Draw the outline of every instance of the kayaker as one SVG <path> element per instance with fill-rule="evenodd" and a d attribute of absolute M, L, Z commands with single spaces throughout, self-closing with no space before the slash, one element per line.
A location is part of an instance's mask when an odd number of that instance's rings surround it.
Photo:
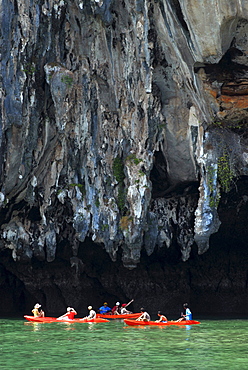
<path fill-rule="evenodd" d="M 92 306 L 88 306 L 89 313 L 90 314 L 82 319 L 86 319 L 88 320 L 92 319 L 95 319 L 96 317 L 96 312 L 94 311 Z"/>
<path fill-rule="evenodd" d="M 73 320 L 75 315 L 77 315 L 77 313 L 75 309 L 71 307 L 67 307 L 67 312 L 63 315 L 56 319 L 62 320 L 60 319 L 64 319 L 67 320 L 65 319 Z"/>
<path fill-rule="evenodd" d="M 142 313 L 141 316 L 140 316 L 135 320 L 138 321 L 150 321 L 150 315 L 146 312 L 144 308 L 141 308 L 140 311 Z"/>
<path fill-rule="evenodd" d="M 156 322 L 168 322 L 168 320 L 166 316 L 161 313 L 163 312 L 159 311 L 157 312 L 159 313 L 157 313 L 159 317 L 159 320 L 156 320 Z"/>
<path fill-rule="evenodd" d="M 32 312 L 35 318 L 36 317 L 44 317 L 45 315 L 44 311 L 41 308 L 40 310 L 41 306 L 38 302 L 37 305 L 36 303 L 32 311 Z"/>
<path fill-rule="evenodd" d="M 120 302 L 116 302 L 115 306 L 111 309 L 113 310 L 111 310 L 113 315 L 117 315 L 121 314 L 121 309 Z"/>
<path fill-rule="evenodd" d="M 183 306 L 184 311 L 182 315 L 182 317 L 175 321 L 179 322 L 185 320 L 192 320 L 192 314 L 190 309 L 188 305 L 188 303 L 184 303 Z"/>
<path fill-rule="evenodd" d="M 102 305 L 99 309 L 99 313 L 102 314 L 106 314 L 110 312 L 112 310 L 110 309 L 112 308 L 108 307 L 108 303 L 106 302 L 104 302 L 103 307 Z"/>
<path fill-rule="evenodd" d="M 127 304 L 122 304 L 121 309 L 121 314 L 131 314 L 132 312 L 127 310 L 126 308 Z"/>

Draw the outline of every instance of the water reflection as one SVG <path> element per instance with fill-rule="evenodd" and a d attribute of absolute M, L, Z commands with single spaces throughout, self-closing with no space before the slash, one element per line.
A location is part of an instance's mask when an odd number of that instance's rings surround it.
<path fill-rule="evenodd" d="M 190 331 L 192 327 L 191 325 L 185 325 L 186 332 L 186 336 L 185 340 L 188 341 L 189 341 L 188 345 L 190 346 Z M 190 350 L 192 348 L 188 347 L 187 346 L 186 350 Z"/>
<path fill-rule="evenodd" d="M 247 370 L 248 320 L 212 321 L 204 321 L 199 325 L 142 327 L 130 327 L 120 322 L 111 322 L 107 324 L 95 323 L 75 323 L 71 324 L 61 323 L 39 323 L 23 322 L 23 320 L 0 320 L 1 328 L 0 369 L 13 369 L 28 370 L 41 368 L 46 369 L 115 369 L 121 365 L 122 370 L 128 370 L 133 369 L 137 370 L 150 369 L 162 370 L 167 369 L 179 370 L 183 369 L 214 370 L 232 369 Z"/>
<path fill-rule="evenodd" d="M 33 326 L 33 331 L 40 331 L 42 327 L 42 324 L 44 323 L 29 322 L 24 322 L 24 326 L 30 327 L 32 328 Z"/>

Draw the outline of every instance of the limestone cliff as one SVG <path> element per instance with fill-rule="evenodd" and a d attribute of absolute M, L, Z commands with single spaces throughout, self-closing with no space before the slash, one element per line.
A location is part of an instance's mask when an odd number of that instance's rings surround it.
<path fill-rule="evenodd" d="M 95 286 L 92 282 L 95 278 L 99 285 L 97 289 L 113 297 L 121 290 L 122 300 L 137 295 L 126 278 L 112 285 L 100 261 L 105 261 L 104 248 L 113 263 L 107 261 L 105 266 L 122 271 L 123 276 L 133 273 L 141 284 L 143 270 L 139 263 L 143 257 L 146 267 L 155 259 L 162 260 L 170 267 L 179 260 L 192 262 L 192 247 L 200 255 L 208 250 L 211 235 L 228 236 L 226 204 L 231 204 L 235 234 L 235 224 L 246 222 L 248 210 L 247 206 L 248 146 L 247 124 L 248 114 L 248 62 L 247 55 L 248 19 L 248 3 L 243 0 L 122 0 L 1 0 L 1 90 L 0 163 L 1 189 L 0 196 L 2 283 L 3 291 L 12 284 L 6 281 L 6 271 L 23 286 L 26 301 L 34 297 L 48 301 L 57 285 L 59 292 L 50 307 L 56 309 L 73 297 L 67 282 L 75 280 L 78 301 Z M 146 302 L 150 302 L 156 278 L 145 278 Z M 248 240 L 246 228 L 242 226 L 236 239 L 243 246 Z M 162 286 L 157 293 L 170 291 L 170 287 Z M 226 234 L 219 231 L 222 220 Z M 184 271 L 185 267 L 178 262 L 177 269 Z M 187 292 L 195 283 L 188 282 Z M 92 252 L 95 260 L 99 260 L 94 267 Z M 184 289 L 182 284 L 177 295 Z"/>

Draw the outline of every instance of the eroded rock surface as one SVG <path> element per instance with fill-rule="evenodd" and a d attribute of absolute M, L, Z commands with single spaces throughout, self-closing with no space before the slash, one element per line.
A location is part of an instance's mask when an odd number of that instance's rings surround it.
<path fill-rule="evenodd" d="M 220 210 L 225 209 L 225 205 L 238 180 L 246 184 L 248 173 L 248 138 L 247 134 L 248 84 L 247 42 L 248 30 L 248 3 L 241 0 L 205 0 L 197 3 L 193 0 L 130 1 L 104 0 L 49 0 L 44 2 L 14 1 L 1 1 L 1 94 L 2 102 L 0 136 L 0 213 L 1 221 L 0 242 L 3 276 L 9 271 L 25 288 L 25 292 L 40 299 L 51 295 L 49 288 L 40 296 L 36 294 L 42 286 L 54 286 L 50 266 L 54 265 L 58 275 L 62 269 L 61 259 L 68 266 L 67 279 L 57 279 L 59 306 L 72 296 L 65 284 L 77 277 L 78 300 L 83 294 L 78 287 L 87 268 L 87 256 L 82 252 L 86 244 L 97 250 L 100 245 L 115 264 L 133 270 L 145 258 L 170 259 L 167 254 L 159 251 L 166 249 L 173 261 L 190 261 L 193 247 L 201 255 L 209 249 L 212 236 L 221 232 Z M 91 279 L 99 279 L 98 292 L 103 288 L 111 297 L 115 294 L 109 279 L 105 284 L 97 271 L 94 276 L 89 266 L 90 279 L 83 279 L 88 286 L 84 293 L 94 286 Z M 244 188 L 232 210 L 242 208 L 242 215 L 246 215 L 248 195 Z M 34 264 L 47 268 L 47 277 L 40 276 L 38 285 L 32 281 Z M 248 237 L 246 229 L 240 230 L 241 250 Z M 124 299 L 135 293 L 126 283 Z M 149 285 L 147 302 L 151 299 L 154 281 Z M 30 265 L 25 276 L 16 271 L 25 268 L 23 264 Z M 228 219 L 221 212 L 225 225 Z M 192 287 L 189 281 L 187 291 Z"/>

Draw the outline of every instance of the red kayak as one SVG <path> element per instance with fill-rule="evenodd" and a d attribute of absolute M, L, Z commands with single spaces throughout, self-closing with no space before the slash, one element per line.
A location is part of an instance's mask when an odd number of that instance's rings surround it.
<path fill-rule="evenodd" d="M 29 316 L 25 315 L 24 318 L 31 322 L 49 323 L 56 322 L 76 323 L 94 323 L 109 322 L 109 320 L 100 318 L 90 319 L 86 320 L 88 319 L 77 318 L 72 320 L 68 319 L 58 319 L 54 317 L 39 317 Z"/>
<path fill-rule="evenodd" d="M 187 325 L 200 324 L 200 322 L 199 321 L 191 320 L 184 320 L 180 322 L 174 321 L 163 322 L 147 321 L 141 321 L 126 319 L 124 319 L 124 321 L 127 325 L 132 326 L 160 326 L 179 325 Z"/>
<path fill-rule="evenodd" d="M 115 315 L 101 314 L 97 314 L 97 318 L 114 319 L 135 319 L 139 317 L 142 313 L 134 313 L 130 314 L 123 314 Z"/>

